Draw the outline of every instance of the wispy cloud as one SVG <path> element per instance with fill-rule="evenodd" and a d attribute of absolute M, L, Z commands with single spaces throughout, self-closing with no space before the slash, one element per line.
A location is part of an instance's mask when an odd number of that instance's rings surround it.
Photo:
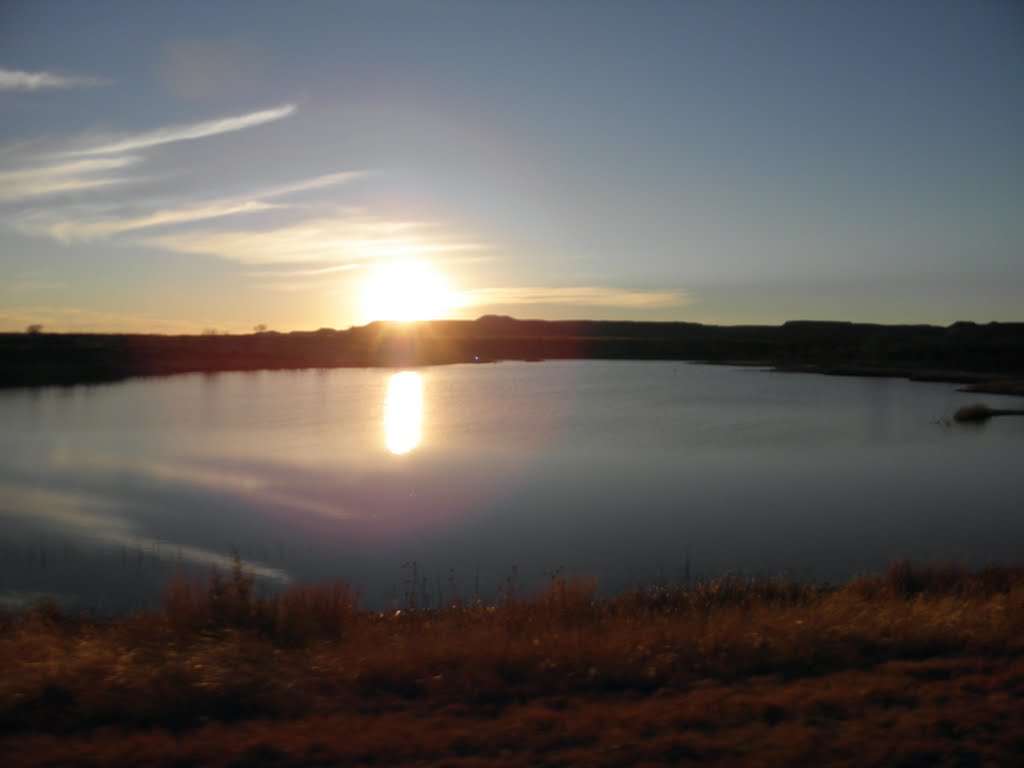
<path fill-rule="evenodd" d="M 84 88 L 109 85 L 110 81 L 102 78 L 82 76 L 67 76 L 43 71 L 39 72 L 0 68 L 0 91 L 33 91 L 45 89 L 61 89 Z"/>
<path fill-rule="evenodd" d="M 138 163 L 139 157 L 126 155 L 119 157 L 82 159 L 41 165 L 34 167 L 8 171 L 0 171 L 0 201 L 21 200 L 112 185 L 122 181 L 122 177 L 101 174 Z"/>
<path fill-rule="evenodd" d="M 687 294 L 678 291 L 658 290 L 631 290 L 599 286 L 581 286 L 559 287 L 532 286 L 530 287 L 492 288 L 478 289 L 464 292 L 464 299 L 467 306 L 547 304 L 594 307 L 647 308 L 681 306 L 688 302 Z"/>
<path fill-rule="evenodd" d="M 64 243 L 100 239 L 143 229 L 192 223 L 236 215 L 262 212 L 284 206 L 267 201 L 311 190 L 318 190 L 347 183 L 360 177 L 362 173 L 353 171 L 327 174 L 287 184 L 269 187 L 245 196 L 233 196 L 202 201 L 173 208 L 166 208 L 142 215 L 103 216 L 103 217 L 76 215 L 74 211 L 53 211 L 45 215 L 34 212 L 21 217 L 21 229 L 29 233 L 45 234 Z"/>
<path fill-rule="evenodd" d="M 276 291 L 286 293 L 295 293 L 315 291 L 322 289 L 325 284 L 324 278 L 341 273 L 356 270 L 363 268 L 365 264 L 349 262 L 320 267 L 294 268 L 287 268 L 293 265 L 265 265 L 271 268 L 247 272 L 245 277 L 261 279 L 260 287 L 266 290 Z"/>
<path fill-rule="evenodd" d="M 284 270 L 271 270 L 251 272 L 246 274 L 251 277 L 270 277 L 279 278 L 302 277 L 313 277 L 320 276 L 358 269 L 362 266 L 354 263 L 347 263 L 338 265 L 316 268 Z"/>
<path fill-rule="evenodd" d="M 164 127 L 149 132 L 107 139 L 86 147 L 69 151 L 64 154 L 70 157 L 83 157 L 131 152 L 152 147 L 176 142 L 200 139 L 241 130 L 279 120 L 289 116 L 297 110 L 293 104 L 286 104 L 279 107 L 250 113 L 243 115 L 220 118 L 196 123 Z"/>
<path fill-rule="evenodd" d="M 260 212 L 279 207 L 270 203 L 254 200 L 248 201 L 215 201 L 205 204 L 160 211 L 133 218 L 111 218 L 95 221 L 58 221 L 47 225 L 46 232 L 52 237 L 63 242 L 85 241 L 108 237 L 125 232 L 168 225 L 182 224 L 248 213 Z"/>
<path fill-rule="evenodd" d="M 372 259 L 429 256 L 483 248 L 481 244 L 446 236 L 436 231 L 436 225 L 425 222 L 393 221 L 374 217 L 357 211 L 343 211 L 328 217 L 313 218 L 271 229 L 222 231 L 206 230 L 174 233 L 145 239 L 144 244 L 175 252 L 210 255 L 250 264 L 267 264 L 352 261 L 363 261 Z"/>
<path fill-rule="evenodd" d="M 0 171 L 0 201 L 8 202 L 110 186 L 127 181 L 124 176 L 110 175 L 111 171 L 140 162 L 139 151 L 165 144 L 199 139 L 246 129 L 284 118 L 295 112 L 295 105 L 287 104 L 280 107 L 190 124 L 164 127 L 151 131 L 113 138 L 84 140 L 87 146 L 39 156 L 22 168 Z M 312 183 L 321 187 L 338 182 L 335 174 L 315 178 Z M 274 197 L 300 190 L 301 184 L 269 191 Z"/>
<path fill-rule="evenodd" d="M 255 193 L 255 196 L 263 198 L 273 198 L 315 190 L 346 183 L 356 180 L 364 176 L 364 171 L 346 171 L 322 175 L 292 183 L 271 187 Z"/>
<path fill-rule="evenodd" d="M 178 253 L 205 255 L 264 268 L 248 276 L 263 280 L 262 287 L 296 291 L 322 287 L 324 276 L 355 268 L 371 260 L 478 255 L 486 246 L 445 229 L 438 222 L 394 219 L 327 202 L 322 194 L 300 199 L 302 193 L 316 193 L 363 178 L 365 171 L 341 171 L 269 185 L 237 194 L 200 199 L 186 198 L 170 205 L 167 198 L 117 195 L 63 197 L 35 204 L 38 198 L 111 186 L 136 179 L 123 170 L 141 162 L 151 148 L 241 131 L 287 118 L 297 110 L 291 103 L 279 107 L 189 124 L 171 125 L 140 133 L 98 137 L 84 137 L 21 164 L 30 166 L 0 171 L 0 202 L 33 202 L 33 206 L 11 206 L 6 222 L 24 234 L 47 237 L 65 243 L 108 240 L 128 235 L 122 242 Z M 274 211 L 274 216 L 250 217 Z"/>

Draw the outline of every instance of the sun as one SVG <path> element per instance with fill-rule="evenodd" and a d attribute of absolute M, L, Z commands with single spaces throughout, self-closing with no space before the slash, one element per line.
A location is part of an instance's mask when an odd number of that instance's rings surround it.
<path fill-rule="evenodd" d="M 360 289 L 361 313 L 365 322 L 384 320 L 408 322 L 424 320 L 443 319 L 457 304 L 457 297 L 446 281 L 436 270 L 426 263 L 417 261 L 397 261 L 373 266 L 364 279 Z"/>

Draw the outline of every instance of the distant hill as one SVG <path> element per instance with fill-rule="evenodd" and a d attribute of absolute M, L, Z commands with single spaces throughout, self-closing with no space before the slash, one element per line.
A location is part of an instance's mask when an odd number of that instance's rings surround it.
<path fill-rule="evenodd" d="M 1024 323 L 956 323 L 947 327 L 919 325 L 898 326 L 840 322 L 792 321 L 779 326 L 718 326 L 678 322 L 570 321 L 522 320 L 489 314 L 472 321 L 450 320 L 410 323 L 376 322 L 342 331 L 329 329 L 307 332 L 180 336 L 132 334 L 0 334 L 0 386 L 62 385 L 177 373 L 337 367 L 396 367 L 509 360 L 591 359 L 681 360 L 762 365 L 788 370 L 860 375 L 897 376 L 973 383 L 990 391 L 1024 392 Z"/>

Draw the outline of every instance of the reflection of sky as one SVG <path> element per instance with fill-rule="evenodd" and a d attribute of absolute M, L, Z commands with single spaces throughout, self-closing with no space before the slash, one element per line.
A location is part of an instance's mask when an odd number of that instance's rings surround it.
<path fill-rule="evenodd" d="M 371 602 L 386 603 L 402 564 L 411 560 L 465 577 L 481 564 L 491 587 L 505 579 L 511 562 L 535 576 L 560 566 L 597 576 L 607 587 L 658 577 L 688 553 L 697 570 L 783 570 L 833 579 L 905 556 L 1000 559 L 1024 534 L 1017 508 L 1024 482 L 1012 465 L 1024 420 L 995 421 L 982 430 L 961 430 L 940 422 L 972 397 L 943 384 L 790 375 L 679 364 L 574 362 L 429 368 L 416 373 L 361 370 L 155 379 L 108 386 L 0 394 L 0 539 L 15 548 L 52 540 L 94 542 L 171 554 L 197 564 L 225 566 L 235 550 L 266 579 L 354 580 Z"/>
<path fill-rule="evenodd" d="M 120 515 L 115 499 L 101 495 L 80 492 L 47 490 L 40 488 L 12 486 L 0 486 L 0 518 L 16 517 L 9 510 L 20 510 L 20 516 L 31 518 L 31 527 L 37 531 L 49 529 L 57 533 L 114 547 L 125 547 L 153 552 L 168 558 L 174 558 L 205 566 L 214 566 L 225 571 L 231 567 L 233 560 L 231 555 L 144 534 L 135 520 Z M 259 562 L 247 560 L 244 566 L 257 577 L 286 583 L 290 578 L 284 571 Z"/>

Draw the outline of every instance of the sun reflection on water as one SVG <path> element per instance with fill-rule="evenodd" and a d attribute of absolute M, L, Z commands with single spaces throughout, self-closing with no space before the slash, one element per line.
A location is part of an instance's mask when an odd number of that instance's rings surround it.
<path fill-rule="evenodd" d="M 393 454 L 400 455 L 411 452 L 421 441 L 423 406 L 422 377 L 417 373 L 406 371 L 393 375 L 389 380 L 384 419 L 387 449 Z"/>

